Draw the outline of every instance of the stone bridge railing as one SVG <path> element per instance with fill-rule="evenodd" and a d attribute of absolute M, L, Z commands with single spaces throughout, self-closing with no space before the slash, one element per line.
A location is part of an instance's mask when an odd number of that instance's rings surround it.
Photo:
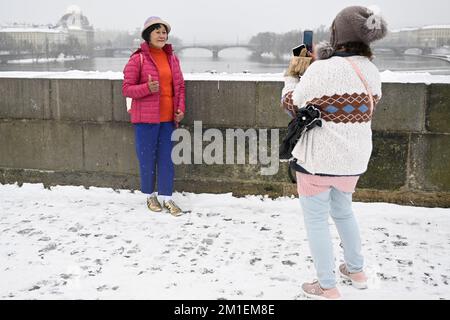
<path fill-rule="evenodd" d="M 133 129 L 125 109 L 125 101 L 121 94 L 121 80 L 81 80 L 0 78 L 0 183 L 42 182 L 46 185 L 64 184 L 139 189 L 138 168 L 135 153 Z M 374 149 L 368 172 L 361 178 L 355 198 L 362 201 L 384 201 L 429 206 L 450 206 L 450 84 L 408 84 L 384 83 L 383 88 L 383 99 L 377 109 L 373 125 Z M 279 99 L 283 82 L 227 81 L 187 81 L 187 115 L 183 125 L 187 129 L 193 131 L 194 120 L 202 121 L 204 129 L 213 128 L 224 130 L 231 128 L 285 128 L 288 121 L 287 116 L 279 110 Z M 295 194 L 295 186 L 288 182 L 285 164 L 281 165 L 277 175 L 263 177 L 260 173 L 261 165 L 218 165 L 192 164 L 177 166 L 176 189 L 180 191 L 221 193 L 232 192 L 237 195 L 256 194 L 266 194 L 278 196 Z"/>

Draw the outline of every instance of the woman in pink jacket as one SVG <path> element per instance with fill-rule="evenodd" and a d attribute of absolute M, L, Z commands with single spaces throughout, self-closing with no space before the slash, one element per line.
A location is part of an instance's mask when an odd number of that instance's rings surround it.
<path fill-rule="evenodd" d="M 123 95 L 133 99 L 130 112 L 135 131 L 136 149 L 140 167 L 141 191 L 147 195 L 147 206 L 151 211 L 159 212 L 165 209 L 172 215 L 177 216 L 181 215 L 182 211 L 172 199 L 174 175 L 174 165 L 171 158 L 173 144 L 171 136 L 175 128 L 184 117 L 185 107 L 185 85 L 179 61 L 175 55 L 171 45 L 166 43 L 171 29 L 170 25 L 158 17 L 151 17 L 146 20 L 142 33 L 142 37 L 145 41 L 137 51 L 133 53 L 124 70 L 124 79 L 122 89 Z M 157 176 L 158 191 L 155 190 L 155 182 Z M 162 206 L 158 199 L 158 195 L 162 201 Z"/>

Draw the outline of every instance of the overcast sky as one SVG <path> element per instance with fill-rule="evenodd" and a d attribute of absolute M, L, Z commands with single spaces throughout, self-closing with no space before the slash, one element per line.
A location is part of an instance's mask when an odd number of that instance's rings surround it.
<path fill-rule="evenodd" d="M 321 25 L 329 26 L 337 12 L 349 5 L 377 5 L 392 29 L 411 26 L 419 26 L 433 24 L 450 24 L 450 0 L 380 0 L 358 1 L 336 0 L 307 1 L 295 0 L 220 0 L 134 0 L 130 1 L 94 0 L 0 0 L 0 24 L 15 22 L 37 23 L 41 24 L 54 23 L 63 15 L 69 5 L 78 5 L 95 28 L 133 30 L 141 26 L 148 16 L 157 15 L 167 20 L 172 26 L 174 35 L 179 36 L 185 43 L 194 42 L 236 42 L 236 40 L 243 42 L 259 32 L 270 31 L 280 33 L 298 29 L 315 28 Z"/>

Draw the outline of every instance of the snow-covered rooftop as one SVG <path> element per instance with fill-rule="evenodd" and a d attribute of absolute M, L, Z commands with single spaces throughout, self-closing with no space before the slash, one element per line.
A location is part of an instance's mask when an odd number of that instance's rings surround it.
<path fill-rule="evenodd" d="M 79 6 L 75 5 L 70 5 L 66 10 L 65 14 L 82 14 L 81 8 Z"/>
<path fill-rule="evenodd" d="M 66 33 L 66 31 L 60 29 L 40 28 L 24 28 L 26 27 L 18 28 L 13 28 L 5 27 L 7 28 L 2 28 L 1 27 L 0 32 L 9 33 Z"/>
<path fill-rule="evenodd" d="M 450 29 L 450 25 L 431 25 L 429 26 L 425 26 L 421 28 L 423 29 Z"/>
<path fill-rule="evenodd" d="M 393 33 L 404 32 L 410 31 L 414 31 L 419 30 L 419 28 L 407 27 L 404 28 L 392 30 L 389 32 Z"/>
<path fill-rule="evenodd" d="M 417 27 L 408 27 L 397 29 L 392 30 L 389 32 L 393 33 L 411 31 L 417 31 L 423 29 L 429 30 L 430 29 L 450 29 L 450 25 L 427 25 L 429 26 Z"/>

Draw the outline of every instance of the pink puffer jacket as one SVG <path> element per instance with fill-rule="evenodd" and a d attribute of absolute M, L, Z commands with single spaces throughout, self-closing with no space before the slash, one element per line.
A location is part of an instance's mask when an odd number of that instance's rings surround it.
<path fill-rule="evenodd" d="M 159 74 L 156 65 L 149 52 L 149 45 L 145 42 L 143 42 L 140 49 L 133 53 L 124 69 L 124 79 L 122 87 L 123 96 L 132 98 L 131 115 L 131 123 L 160 123 L 160 92 L 155 93 L 151 93 L 147 84 L 149 74 L 154 81 L 159 81 Z M 178 59 L 173 52 L 172 46 L 168 44 L 162 49 L 167 53 L 170 67 L 172 71 L 174 98 L 173 96 L 174 108 L 174 114 L 179 110 L 185 113 L 185 87 L 184 80 Z M 141 53 L 143 57 L 143 62 L 141 67 Z"/>

